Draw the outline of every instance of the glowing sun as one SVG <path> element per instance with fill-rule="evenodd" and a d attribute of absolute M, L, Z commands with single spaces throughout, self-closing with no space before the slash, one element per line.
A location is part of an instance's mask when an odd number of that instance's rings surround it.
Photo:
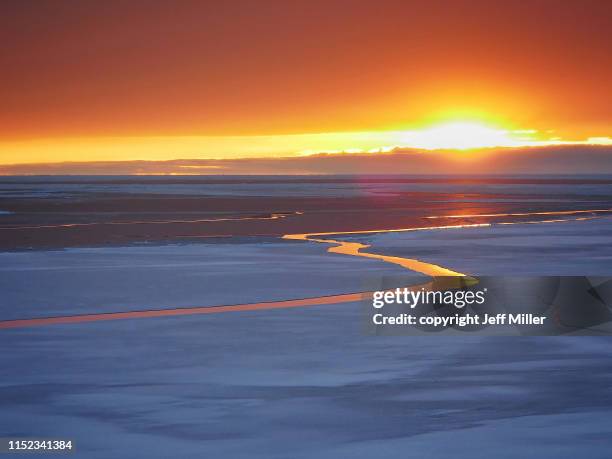
<path fill-rule="evenodd" d="M 476 122 L 450 122 L 436 125 L 424 129 L 404 132 L 402 142 L 412 147 L 424 149 L 457 149 L 461 150 L 492 147 L 511 147 L 525 145 L 528 141 L 517 137 L 515 132 L 492 127 Z"/>

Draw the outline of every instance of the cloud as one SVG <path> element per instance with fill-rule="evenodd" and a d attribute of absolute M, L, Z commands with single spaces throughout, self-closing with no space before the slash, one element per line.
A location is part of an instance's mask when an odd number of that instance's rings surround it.
<path fill-rule="evenodd" d="M 125 161 L 49 163 L 0 165 L 0 175 L 146 175 L 161 174 L 236 175 L 363 174 L 576 174 L 612 174 L 612 146 L 578 145 L 505 148 L 494 148 L 475 151 L 460 152 L 451 150 L 438 151 L 396 149 L 386 153 L 334 153 L 285 158 L 213 159 L 199 159 L 156 161 Z"/>

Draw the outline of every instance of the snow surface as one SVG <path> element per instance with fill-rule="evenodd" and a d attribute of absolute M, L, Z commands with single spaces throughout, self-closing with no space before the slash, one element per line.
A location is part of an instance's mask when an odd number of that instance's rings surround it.
<path fill-rule="evenodd" d="M 496 225 L 488 227 L 465 228 L 410 232 L 386 233 L 355 237 L 373 245 L 373 252 L 420 259 L 447 267 L 465 273 L 479 275 L 513 275 L 517 276 L 540 275 L 612 276 L 612 218 L 604 217 L 592 220 L 534 224 L 506 225 Z"/>
<path fill-rule="evenodd" d="M 224 305 L 303 298 L 364 291 L 366 287 L 364 280 L 387 274 L 404 274 L 404 270 L 398 266 L 375 260 L 327 254 L 328 245 L 287 241 L 279 239 L 279 243 L 222 243 L 132 247 L 80 248 L 51 251 L 9 252 L 0 253 L 0 320 L 97 312 L 109 312 L 131 310 Z"/>
<path fill-rule="evenodd" d="M 362 335 L 358 303 L 307 308 L 51 326 L 0 331 L 0 423 L 2 435 L 74 438 L 78 457 L 185 458 L 485 458 L 609 458 L 612 447 L 612 337 L 382 337 Z M 397 267 L 361 258 L 327 254 L 324 245 L 282 242 L 270 244 L 220 244 L 92 249 L 0 254 L 1 312 L 4 318 L 50 311 L 54 313 L 114 310 L 118 307 L 235 303 L 243 299 L 297 297 L 351 291 L 372 273 L 397 272 Z M 600 274 L 610 262 L 610 232 L 608 219 L 572 223 L 485 228 L 455 232 L 399 233 L 370 236 L 376 250 L 400 251 L 459 270 L 504 273 L 520 267 L 535 275 L 577 272 L 591 265 Z"/>

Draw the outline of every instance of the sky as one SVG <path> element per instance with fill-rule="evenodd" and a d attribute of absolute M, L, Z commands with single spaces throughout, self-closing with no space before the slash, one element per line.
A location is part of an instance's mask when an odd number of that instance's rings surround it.
<path fill-rule="evenodd" d="M 609 144 L 612 131 L 610 33 L 612 2 L 583 0 L 503 2 L 473 1 L 244 1 L 220 2 L 184 1 L 119 1 L 6 0 L 0 6 L 0 165 L 106 161 L 148 161 L 296 157 L 326 152 L 334 154 L 381 153 L 400 148 L 437 149 L 492 147 L 518 148 L 564 144 Z"/>

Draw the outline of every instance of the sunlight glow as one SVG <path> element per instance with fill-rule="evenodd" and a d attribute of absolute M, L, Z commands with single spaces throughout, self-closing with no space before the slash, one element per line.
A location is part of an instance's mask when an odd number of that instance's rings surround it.
<path fill-rule="evenodd" d="M 407 131 L 401 143 L 412 147 L 431 150 L 440 149 L 456 149 L 460 150 L 493 147 L 510 147 L 528 145 L 531 141 L 524 138 L 524 134 L 532 134 L 532 131 L 509 131 L 495 128 L 476 122 L 448 122 L 417 131 Z"/>
<path fill-rule="evenodd" d="M 114 137 L 39 138 L 14 141 L 0 141 L 0 165 L 97 161 L 161 161 L 177 159 L 185 160 L 194 159 L 229 160 L 248 158 L 274 158 L 304 156 L 323 154 L 373 154 L 386 153 L 404 149 L 445 150 L 467 151 L 500 147 L 533 147 L 557 145 L 612 145 L 612 138 L 600 136 L 583 139 L 565 139 L 553 131 L 541 131 L 535 129 L 499 127 L 503 124 L 477 118 L 449 119 L 435 123 L 401 130 L 342 132 L 249 136 L 170 136 Z M 220 165 L 184 165 L 185 173 L 202 173 L 202 169 L 220 169 Z"/>

